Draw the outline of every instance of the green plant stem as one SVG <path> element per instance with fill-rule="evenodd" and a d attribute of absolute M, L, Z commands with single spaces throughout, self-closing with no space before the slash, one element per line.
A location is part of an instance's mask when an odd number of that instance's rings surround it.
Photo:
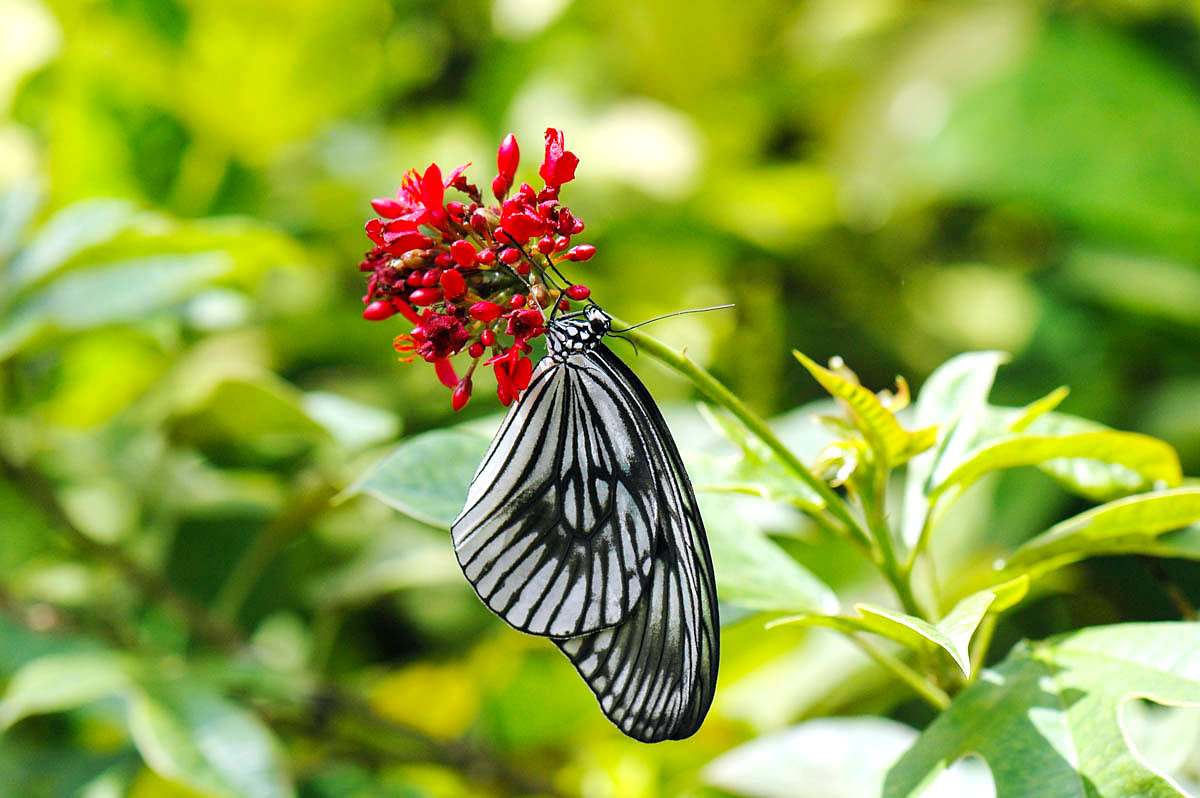
<path fill-rule="evenodd" d="M 783 444 L 762 419 L 745 405 L 738 397 L 706 371 L 692 361 L 682 352 L 677 352 L 666 344 L 637 329 L 622 333 L 635 342 L 638 347 L 687 378 L 707 397 L 730 412 L 752 433 L 771 449 L 792 472 L 824 501 L 827 510 L 842 523 L 849 532 L 861 540 L 869 540 L 869 536 L 854 517 L 841 497 L 824 482 L 811 473 L 795 454 Z M 630 324 L 614 317 L 613 321 L 616 326 L 630 328 Z"/>
<path fill-rule="evenodd" d="M 935 710 L 942 711 L 950 706 L 951 698 L 943 689 L 931 683 L 902 661 L 868 640 L 856 634 L 851 633 L 846 636 L 875 662 L 905 683 Z"/>
<path fill-rule="evenodd" d="M 892 533 L 886 522 L 885 507 L 888 471 L 876 464 L 873 471 L 872 494 L 866 503 L 868 523 L 878 551 L 880 571 L 896 593 L 905 611 L 911 615 L 928 620 L 927 616 L 917 601 L 911 587 L 910 572 L 905 572 L 896 558 Z"/>
<path fill-rule="evenodd" d="M 79 530 L 61 506 L 51 484 L 33 469 L 0 456 L 0 472 L 21 489 L 24 495 L 41 510 L 47 521 L 60 531 L 75 548 L 106 562 L 119 572 L 142 593 L 160 604 L 184 623 L 194 636 L 222 650 L 229 651 L 240 649 L 244 642 L 237 629 L 208 613 L 206 609 L 178 591 L 160 575 L 146 569 L 118 547 L 95 540 Z"/>

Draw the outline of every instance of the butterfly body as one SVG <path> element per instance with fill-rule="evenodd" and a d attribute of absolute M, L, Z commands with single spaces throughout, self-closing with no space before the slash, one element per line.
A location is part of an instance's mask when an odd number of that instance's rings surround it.
<path fill-rule="evenodd" d="M 464 508 L 451 527 L 456 554 L 465 574 L 487 606 L 517 630 L 550 638 L 572 661 L 596 696 L 604 713 L 625 733 L 645 742 L 688 737 L 699 727 L 713 698 L 719 647 L 715 584 L 703 525 L 691 484 L 664 419 L 640 380 L 601 341 L 610 328 L 610 316 L 591 305 L 582 313 L 550 321 L 547 330 L 548 355 L 540 361 L 521 401 L 510 410 L 472 482 Z"/>

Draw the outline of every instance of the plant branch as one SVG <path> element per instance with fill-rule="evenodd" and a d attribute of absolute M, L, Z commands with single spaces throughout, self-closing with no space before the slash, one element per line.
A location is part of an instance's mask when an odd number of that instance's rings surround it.
<path fill-rule="evenodd" d="M 867 535 L 840 496 L 822 480 L 816 477 L 790 449 L 780 441 L 764 420 L 747 407 L 740 399 L 705 370 L 692 361 L 682 352 L 677 352 L 666 344 L 640 330 L 630 329 L 625 335 L 635 341 L 637 345 L 661 362 L 686 377 L 709 399 L 728 410 L 752 433 L 762 441 L 792 472 L 824 501 L 827 510 L 845 525 L 846 529 L 865 540 Z M 626 329 L 632 326 L 615 316 L 612 321 Z"/>
<path fill-rule="evenodd" d="M 880 571 L 896 593 L 902 605 L 908 614 L 928 620 L 912 592 L 910 574 L 905 572 L 896 558 L 892 533 L 886 522 L 885 506 L 888 472 L 881 464 L 875 462 L 872 473 L 873 477 L 871 495 L 866 501 L 868 524 L 878 550 Z"/>
<path fill-rule="evenodd" d="M 79 530 L 61 506 L 51 484 L 33 469 L 16 463 L 0 453 L 0 468 L 5 478 L 19 486 L 26 498 L 38 507 L 48 522 L 58 529 L 75 548 L 110 564 L 143 593 L 156 601 L 182 621 L 196 637 L 224 651 L 232 651 L 242 647 L 243 641 L 239 632 L 232 626 L 209 614 L 202 606 L 178 591 L 160 575 L 144 568 L 119 547 L 97 541 Z"/>

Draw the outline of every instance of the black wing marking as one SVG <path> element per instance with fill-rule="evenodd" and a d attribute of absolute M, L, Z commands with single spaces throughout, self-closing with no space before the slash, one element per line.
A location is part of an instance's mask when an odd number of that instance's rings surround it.
<path fill-rule="evenodd" d="M 533 634 L 561 637 L 577 635 L 616 625 L 628 616 L 640 598 L 650 573 L 656 526 L 653 502 L 647 501 L 661 475 L 653 465 L 662 461 L 649 440 L 644 409 L 633 395 L 613 388 L 608 373 L 594 366 L 593 358 L 578 354 L 565 363 L 543 358 L 522 400 L 510 410 L 472 482 L 464 508 L 451 527 L 456 554 L 465 574 L 487 606 L 517 629 Z"/>
<path fill-rule="evenodd" d="M 692 487 L 674 441 L 656 404 L 633 372 L 602 344 L 586 357 L 636 400 L 645 421 L 656 467 L 656 490 L 642 499 L 653 507 L 657 543 L 654 553 L 651 578 L 632 614 L 617 627 L 554 641 L 573 663 L 595 694 L 605 715 L 627 735 L 646 742 L 687 738 L 699 728 L 713 699 L 719 659 L 719 624 L 714 576 L 703 524 Z"/>

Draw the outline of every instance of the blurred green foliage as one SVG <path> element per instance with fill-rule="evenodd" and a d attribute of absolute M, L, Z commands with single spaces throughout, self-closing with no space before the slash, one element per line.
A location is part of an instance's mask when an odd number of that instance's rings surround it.
<path fill-rule="evenodd" d="M 824 394 L 789 352 L 797 346 L 818 361 L 841 354 L 873 389 L 903 374 L 917 387 L 940 363 L 965 350 L 1001 349 L 1013 354 L 992 395 L 1000 405 L 1021 405 L 1066 383 L 1065 411 L 1162 438 L 1178 451 L 1185 473 L 1200 467 L 1200 10 L 1186 2 L 808 0 L 803 3 L 319 0 L 0 0 L 0 455 L 0 678 L 8 683 L 0 745 L 0 796 L 429 796 L 553 792 L 605 796 L 780 794 L 778 768 L 839 739 L 793 723 L 818 715 L 885 714 L 835 727 L 893 760 L 932 715 L 866 656 L 826 630 L 787 625 L 764 633 L 758 614 L 724 629 L 722 673 L 712 717 L 693 740 L 648 747 L 624 739 L 605 722 L 571 668 L 550 647 L 512 633 L 483 610 L 456 568 L 445 532 L 343 491 L 406 436 L 450 423 L 449 395 L 424 368 L 397 364 L 389 343 L 401 326 L 359 320 L 367 199 L 392 194 L 405 168 L 475 161 L 472 178 L 485 185 L 497 141 L 515 131 L 531 175 L 542 128 L 560 126 L 583 163 L 565 195 L 599 254 L 572 272 L 606 308 L 633 321 L 673 309 L 734 301 L 736 311 L 666 320 L 654 330 L 720 377 L 808 458 L 829 442 L 798 408 Z M 884 584 L 841 541 L 821 535 L 792 511 L 812 499 L 750 457 L 724 487 L 769 497 L 748 520 L 709 496 L 714 543 L 740 534 L 756 542 L 729 550 L 791 585 L 783 596 L 728 583 L 747 609 L 798 610 L 797 599 L 881 602 Z M 1057 571 L 994 628 L 996 660 L 1017 642 L 1096 624 L 1177 618 L 1160 577 L 1200 603 L 1197 563 L 1112 556 Z M 948 600 L 984 587 L 993 559 L 1088 504 L 1033 467 L 985 476 L 945 517 L 935 553 Z M 693 389 L 643 356 L 635 367 L 669 413 L 699 483 L 722 445 L 685 404 Z M 490 391 L 482 384 L 465 415 L 488 433 Z M 1192 538 L 1159 538 L 1162 556 L 1198 550 Z M 711 760 L 752 739 L 762 758 Z M 1175 772 L 1186 772 L 1188 731 L 1178 733 Z M 820 777 L 850 779 L 863 764 L 849 760 Z M 422 503 L 416 518 L 444 522 L 444 507 Z M 406 470 L 436 483 L 428 457 Z M 1025 674 L 1029 657 L 1019 652 L 1002 667 Z"/>

